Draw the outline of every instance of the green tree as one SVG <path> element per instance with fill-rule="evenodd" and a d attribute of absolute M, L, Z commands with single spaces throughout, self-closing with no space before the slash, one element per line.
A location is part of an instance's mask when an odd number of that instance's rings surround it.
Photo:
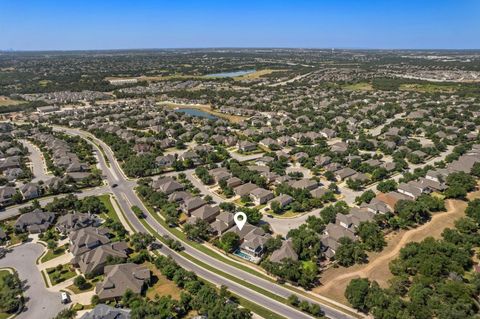
<path fill-rule="evenodd" d="M 226 233 L 222 235 L 220 241 L 221 245 L 225 252 L 231 252 L 237 248 L 239 244 L 240 240 L 240 238 L 237 233 L 231 232 L 226 232 Z"/>
<path fill-rule="evenodd" d="M 345 296 L 350 304 L 355 308 L 363 311 L 368 310 L 366 304 L 366 299 L 369 292 L 370 284 L 369 280 L 365 278 L 359 278 L 357 279 L 352 279 L 348 285 L 345 291 Z"/>

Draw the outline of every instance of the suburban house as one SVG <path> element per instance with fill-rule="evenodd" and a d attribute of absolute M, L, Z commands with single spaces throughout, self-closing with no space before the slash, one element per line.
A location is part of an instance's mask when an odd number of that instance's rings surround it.
<path fill-rule="evenodd" d="M 217 206 L 213 206 L 206 204 L 208 205 L 204 205 L 197 209 L 191 212 L 191 217 L 190 217 L 188 222 L 194 222 L 198 220 L 202 220 L 207 222 L 210 223 L 214 221 L 215 221 L 216 216 L 218 216 L 220 212 L 220 208 Z"/>
<path fill-rule="evenodd" d="M 71 231 L 76 230 L 90 226 L 92 226 L 94 222 L 94 217 L 88 214 L 78 213 L 68 213 L 70 214 L 63 215 L 58 218 L 56 225 L 56 229 L 61 233 L 66 234 Z"/>
<path fill-rule="evenodd" d="M 269 258 L 270 261 L 279 263 L 283 261 L 283 260 L 290 259 L 294 261 L 298 261 L 298 255 L 295 250 L 293 246 L 293 244 L 291 240 L 284 240 L 281 247 L 273 252 Z"/>
<path fill-rule="evenodd" d="M 270 201 L 270 207 L 273 202 L 277 202 L 280 208 L 283 208 L 293 202 L 293 198 L 289 195 L 285 194 L 282 194 L 274 198 Z"/>
<path fill-rule="evenodd" d="M 245 184 L 238 186 L 233 189 L 236 195 L 241 196 L 249 195 L 251 191 L 259 187 L 255 184 L 251 183 L 245 183 Z"/>
<path fill-rule="evenodd" d="M 152 188 L 156 190 L 164 193 L 168 195 L 176 191 L 180 191 L 184 189 L 183 185 L 182 185 L 172 178 L 170 177 L 166 177 L 164 178 L 160 178 L 152 182 Z"/>
<path fill-rule="evenodd" d="M 256 188 L 250 192 L 250 196 L 253 201 L 256 205 L 262 205 L 266 203 L 270 200 L 274 198 L 274 195 L 272 191 L 264 189 L 265 188 Z"/>
<path fill-rule="evenodd" d="M 12 203 L 13 201 L 13 197 L 17 192 L 17 190 L 13 187 L 7 186 L 3 186 L 5 187 L 0 187 L 0 205 L 2 206 L 6 206 Z"/>
<path fill-rule="evenodd" d="M 150 281 L 151 275 L 150 270 L 143 266 L 132 263 L 127 263 L 123 264 L 120 264 L 105 266 L 104 270 L 105 276 L 104 281 L 96 284 L 95 291 L 96 295 L 98 295 L 101 301 L 118 299 L 122 297 L 127 290 L 131 290 L 134 293 L 139 294 L 143 292 L 145 287 Z"/>
<path fill-rule="evenodd" d="M 184 200 L 180 205 L 180 210 L 181 210 L 188 215 L 189 215 L 195 210 L 207 204 L 202 198 L 198 197 L 192 197 Z"/>
<path fill-rule="evenodd" d="M 312 190 L 316 188 L 318 186 L 318 182 L 314 180 L 306 179 L 300 179 L 302 180 L 294 181 L 293 181 L 289 183 L 291 187 L 298 189 Z"/>
<path fill-rule="evenodd" d="M 120 309 L 116 308 L 103 304 L 97 304 L 93 309 L 86 313 L 81 316 L 80 319 L 129 319 L 131 318 L 130 314 L 130 310 L 126 309 Z"/>
<path fill-rule="evenodd" d="M 253 151 L 257 149 L 257 145 L 255 143 L 248 141 L 238 141 L 237 143 L 237 147 L 239 151 L 245 152 L 249 152 Z"/>
<path fill-rule="evenodd" d="M 232 213 L 226 212 L 221 212 L 215 217 L 215 221 L 211 223 L 210 228 L 211 226 L 212 233 L 216 234 L 216 235 L 220 236 L 226 231 L 234 225 L 234 216 Z"/>
<path fill-rule="evenodd" d="M 321 238 L 322 247 L 325 255 L 328 259 L 334 256 L 336 251 L 340 245 L 339 241 L 341 238 L 346 237 L 351 239 L 355 241 L 356 237 L 352 231 L 338 224 L 329 223 L 326 227 L 324 234 Z"/>
<path fill-rule="evenodd" d="M 89 251 L 99 246 L 106 244 L 110 242 L 108 235 L 110 231 L 109 229 L 101 227 L 93 227 L 89 226 L 70 233 L 68 237 L 69 237 L 70 245 L 69 249 L 75 257 Z"/>
<path fill-rule="evenodd" d="M 105 265 L 107 264 L 109 258 L 115 258 L 126 259 L 128 256 L 128 246 L 126 242 L 115 242 L 99 246 L 81 255 L 74 257 L 71 262 L 74 267 L 79 267 L 82 273 L 92 275 L 98 275 L 103 274 Z"/>
<path fill-rule="evenodd" d="M 40 233 L 48 229 L 53 222 L 55 218 L 55 214 L 52 212 L 45 212 L 39 209 L 35 209 L 34 211 L 20 215 L 16 221 L 14 226 L 17 231 L 22 232 L 27 231 L 32 234 Z"/>

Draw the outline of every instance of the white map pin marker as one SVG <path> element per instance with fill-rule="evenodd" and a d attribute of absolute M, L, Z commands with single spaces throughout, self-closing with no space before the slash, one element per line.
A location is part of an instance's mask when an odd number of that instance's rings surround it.
<path fill-rule="evenodd" d="M 247 217 L 245 213 L 241 212 L 236 212 L 234 216 L 234 221 L 239 229 L 242 230 L 242 229 L 245 224 L 247 220 Z"/>

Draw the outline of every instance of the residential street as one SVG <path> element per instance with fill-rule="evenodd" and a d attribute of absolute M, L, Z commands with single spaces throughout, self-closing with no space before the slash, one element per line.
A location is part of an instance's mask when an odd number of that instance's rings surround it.
<path fill-rule="evenodd" d="M 110 184 L 117 183 L 117 187 L 112 188 L 112 191 L 120 205 L 127 218 L 137 231 L 148 232 L 136 217 L 132 211 L 131 206 L 135 205 L 147 212 L 146 208 L 133 190 L 132 181 L 127 180 L 117 162 L 110 148 L 104 143 L 90 134 L 73 129 L 56 127 L 55 130 L 62 130 L 70 134 L 79 135 L 86 137 L 88 136 L 96 142 L 91 144 L 96 148 L 98 148 L 97 144 L 103 148 L 110 163 L 110 167 L 107 166 L 103 157 L 99 157 L 99 163 L 102 168 L 103 172 Z M 217 285 L 226 285 L 233 293 L 252 301 L 268 309 L 276 309 L 276 312 L 288 318 L 312 318 L 312 317 L 293 308 L 256 292 L 246 287 L 207 270 L 188 260 L 184 257 L 164 246 L 159 250 L 164 254 L 172 256 L 181 266 L 193 271 L 198 275 Z M 185 252 L 194 258 L 200 261 L 224 272 L 258 286 L 265 290 L 272 292 L 287 299 L 293 291 L 224 263 L 184 243 Z M 175 238 L 169 231 L 163 228 L 150 214 L 146 214 L 145 220 L 159 235 L 166 235 Z M 327 316 L 331 318 L 353 318 L 353 317 L 328 306 L 322 305 L 322 308 Z M 309 299 L 298 294 L 299 299 Z M 310 299 L 310 301 L 318 302 Z"/>
<path fill-rule="evenodd" d="M 32 202 L 28 202 L 22 204 L 8 207 L 4 210 L 0 210 L 0 220 L 4 220 L 19 215 L 19 209 L 25 207 L 30 206 Z M 74 193 L 78 198 L 82 198 L 90 196 L 96 196 L 107 193 L 109 191 L 109 187 L 105 186 L 99 186 L 99 187 L 88 189 L 83 191 L 79 193 Z M 54 197 L 61 198 L 66 196 L 69 194 L 59 194 L 56 195 L 38 199 L 39 203 L 43 206 L 53 201 Z"/>
<path fill-rule="evenodd" d="M 53 174 L 47 173 L 47 169 L 45 161 L 42 153 L 38 147 L 33 144 L 29 141 L 25 140 L 20 140 L 23 145 L 28 148 L 29 154 L 29 158 L 32 165 L 32 170 L 34 177 L 31 182 L 45 181 L 53 177 Z"/>
<path fill-rule="evenodd" d="M 61 294 L 49 291 L 46 287 L 43 279 L 36 265 L 36 260 L 42 253 L 44 249 L 42 245 L 35 243 L 27 243 L 16 247 L 9 253 L 4 258 L 0 259 L 0 267 L 11 267 L 17 270 L 20 278 L 24 283 L 25 287 L 25 291 L 24 295 L 27 299 L 25 309 L 15 318 L 22 319 L 45 319 L 54 317 L 59 311 L 68 306 L 61 303 Z"/>

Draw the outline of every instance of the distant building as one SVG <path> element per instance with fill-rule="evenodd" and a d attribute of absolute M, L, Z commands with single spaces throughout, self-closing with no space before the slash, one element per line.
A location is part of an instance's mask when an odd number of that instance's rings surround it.
<path fill-rule="evenodd" d="M 138 79 L 134 78 L 129 78 L 131 79 L 113 79 L 109 80 L 109 83 L 113 85 L 120 85 L 129 84 L 133 84 L 138 82 Z"/>

